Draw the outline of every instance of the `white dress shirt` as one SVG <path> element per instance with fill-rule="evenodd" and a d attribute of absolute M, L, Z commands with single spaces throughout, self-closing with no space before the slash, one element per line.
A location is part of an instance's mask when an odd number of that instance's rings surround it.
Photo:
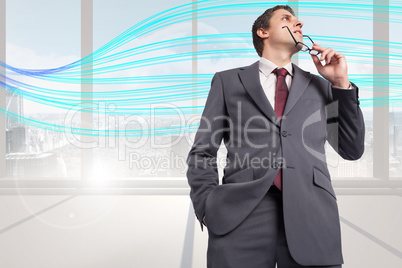
<path fill-rule="evenodd" d="M 273 109 L 275 109 L 275 97 L 277 78 L 276 74 L 271 72 L 276 68 L 279 68 L 273 62 L 261 56 L 259 63 L 260 79 L 261 85 Z M 293 77 L 293 68 L 291 62 L 282 67 L 286 69 L 290 73 L 286 76 L 285 80 L 289 91 L 290 89 Z"/>
<path fill-rule="evenodd" d="M 277 78 L 276 74 L 271 72 L 276 68 L 280 68 L 271 61 L 263 57 L 260 57 L 259 64 L 260 78 L 260 82 L 263 89 L 273 109 L 275 109 L 275 98 Z M 291 85 L 293 78 L 293 67 L 291 62 L 282 67 L 286 69 L 289 73 L 285 79 L 288 89 L 290 92 Z M 354 88 L 350 82 L 350 86 L 348 89 L 344 88 L 334 87 L 340 89 L 348 90 Z"/>

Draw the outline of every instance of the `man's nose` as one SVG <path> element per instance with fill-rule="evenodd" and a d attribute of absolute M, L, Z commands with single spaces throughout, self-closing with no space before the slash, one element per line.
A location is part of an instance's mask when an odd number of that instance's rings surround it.
<path fill-rule="evenodd" d="M 301 29 L 304 24 L 302 21 L 301 21 L 297 21 L 295 25 L 296 26 L 300 26 Z"/>

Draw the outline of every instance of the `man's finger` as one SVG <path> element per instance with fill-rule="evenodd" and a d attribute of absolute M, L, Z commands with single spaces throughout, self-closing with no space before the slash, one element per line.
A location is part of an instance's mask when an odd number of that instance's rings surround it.
<path fill-rule="evenodd" d="M 337 52 L 334 50 L 330 51 L 326 56 L 326 64 L 330 64 L 332 59 L 334 56 L 334 54 Z"/>
<path fill-rule="evenodd" d="M 317 43 L 313 43 L 313 45 L 312 49 L 316 50 L 320 52 L 324 51 L 326 49 L 324 48 L 318 44 Z"/>
<path fill-rule="evenodd" d="M 317 69 L 322 67 L 323 66 L 321 62 L 318 57 L 318 56 L 310 54 L 312 58 L 315 65 L 316 65 Z"/>
<path fill-rule="evenodd" d="M 314 41 L 313 46 L 318 46 L 316 47 L 324 48 L 322 46 L 315 42 Z"/>
<path fill-rule="evenodd" d="M 320 60 L 322 61 L 323 60 L 327 58 L 328 53 L 329 53 L 333 50 L 329 48 L 327 48 L 323 51 L 322 51 Z"/>

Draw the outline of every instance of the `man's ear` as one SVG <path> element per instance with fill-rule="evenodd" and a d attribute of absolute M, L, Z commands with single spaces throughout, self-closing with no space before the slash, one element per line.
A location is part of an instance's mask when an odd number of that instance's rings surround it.
<path fill-rule="evenodd" d="M 262 28 L 260 28 L 257 30 L 257 34 L 259 37 L 265 39 L 263 38 L 267 38 L 269 37 L 269 33 Z"/>

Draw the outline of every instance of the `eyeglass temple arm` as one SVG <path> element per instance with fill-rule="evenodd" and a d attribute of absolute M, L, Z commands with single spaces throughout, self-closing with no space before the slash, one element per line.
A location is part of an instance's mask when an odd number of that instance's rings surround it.
<path fill-rule="evenodd" d="M 307 35 L 301 35 L 304 37 L 308 37 L 313 44 L 314 44 L 313 40 Z"/>
<path fill-rule="evenodd" d="M 313 40 L 307 35 L 303 35 L 303 37 L 308 37 L 313 44 L 314 44 Z M 314 49 L 310 49 L 309 47 L 309 51 L 312 51 Z M 322 53 L 317 51 L 318 52 L 317 55 Z M 315 49 L 315 51 L 316 51 L 316 50 Z"/>
<path fill-rule="evenodd" d="M 283 26 L 282 28 L 286 27 L 293 39 L 295 43 L 296 48 L 298 44 L 297 40 L 296 40 L 288 27 L 289 26 Z"/>

